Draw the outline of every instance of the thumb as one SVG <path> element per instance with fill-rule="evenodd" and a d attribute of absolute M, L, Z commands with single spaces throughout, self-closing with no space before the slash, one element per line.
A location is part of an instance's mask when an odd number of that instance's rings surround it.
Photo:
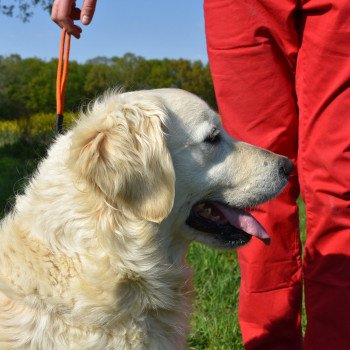
<path fill-rule="evenodd" d="M 91 21 L 93 17 L 95 10 L 97 0 L 84 0 L 84 2 L 82 6 L 80 18 L 81 22 L 85 25 L 88 25 Z"/>

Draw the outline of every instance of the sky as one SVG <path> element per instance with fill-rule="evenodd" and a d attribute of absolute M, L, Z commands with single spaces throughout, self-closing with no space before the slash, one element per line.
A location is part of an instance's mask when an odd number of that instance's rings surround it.
<path fill-rule="evenodd" d="M 72 39 L 70 58 L 82 63 L 89 59 L 99 56 L 123 56 L 127 51 L 146 58 L 182 58 L 207 62 L 207 58 L 204 27 L 203 0 L 98 0 L 96 11 L 92 23 L 88 26 L 83 26 L 81 40 Z M 7 56 L 14 53 L 20 54 L 23 58 L 28 57 L 36 57 L 46 60 L 57 57 L 61 30 L 50 18 L 51 17 L 38 6 L 28 24 L 15 17 L 8 17 L 0 14 L 0 55 Z M 81 5 L 82 1 L 77 0 L 77 6 Z"/>

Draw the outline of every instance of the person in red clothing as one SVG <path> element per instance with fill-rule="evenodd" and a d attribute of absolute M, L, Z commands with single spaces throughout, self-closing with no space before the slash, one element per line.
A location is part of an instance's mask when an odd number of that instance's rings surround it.
<path fill-rule="evenodd" d="M 218 104 L 225 129 L 236 138 L 290 157 L 296 166 L 289 185 L 279 198 L 259 207 L 254 214 L 272 236 L 272 244 L 268 249 L 256 240 L 238 252 L 242 275 L 239 305 L 239 320 L 246 350 L 347 350 L 350 346 L 350 3 L 346 0 L 204 0 L 205 21 L 208 55 Z M 82 30 L 71 20 L 79 18 L 88 25 L 93 17 L 96 1 L 85 0 L 81 12 L 72 9 L 73 0 L 54 0 L 52 19 L 78 38 Z M 298 208 L 296 202 L 300 192 L 306 205 L 307 237 L 302 262 L 298 223 Z M 301 329 L 301 309 L 303 284 L 308 326 L 303 340 Z"/>
<path fill-rule="evenodd" d="M 234 137 L 287 156 L 295 162 L 297 170 L 284 193 L 275 200 L 260 207 L 255 216 L 271 234 L 272 244 L 268 250 L 255 241 L 238 252 L 242 275 L 239 305 L 239 319 L 246 350 L 296 350 L 302 348 L 301 322 L 302 272 L 305 291 L 307 325 L 303 350 L 349 349 L 350 345 L 350 117 L 350 2 L 346 0 L 205 0 L 205 20 L 209 61 L 219 107 L 225 127 Z M 296 200 L 299 194 L 299 186 L 306 205 L 307 235 L 303 263 L 301 257 Z"/>

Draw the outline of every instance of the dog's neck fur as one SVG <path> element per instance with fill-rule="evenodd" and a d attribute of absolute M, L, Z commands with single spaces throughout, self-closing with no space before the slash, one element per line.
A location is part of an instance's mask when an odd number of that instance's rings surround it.
<path fill-rule="evenodd" d="M 67 333 L 67 348 L 70 348 L 71 329 L 83 329 L 91 337 L 103 335 L 107 342 L 98 344 L 113 344 L 113 332 L 125 332 L 125 346 L 126 350 L 128 328 L 139 329 L 139 347 L 157 349 L 150 344 L 162 345 L 161 338 L 174 338 L 174 349 L 184 342 L 186 333 L 185 320 L 190 310 L 188 301 L 183 305 L 183 297 L 190 289 L 190 271 L 183 262 L 188 243 L 169 237 L 176 237 L 160 230 L 161 226 L 133 217 L 129 221 L 131 212 L 114 214 L 120 208 L 109 205 L 98 192 L 92 193 L 84 191 L 84 183 L 71 183 L 63 161 L 49 167 L 43 164 L 57 158 L 52 157 L 45 160 L 26 191 L 26 195 L 18 198 L 13 214 L 4 221 L 1 234 L 6 236 L 0 251 L 0 287 L 2 291 L 10 290 L 17 295 L 17 300 L 10 301 L 0 295 L 0 314 L 4 313 L 2 307 L 11 303 L 12 307 L 7 312 L 7 316 L 0 315 L 0 322 L 10 322 L 15 318 L 22 318 L 27 314 L 27 324 L 18 331 L 23 332 L 35 328 L 30 337 L 46 338 L 37 330 L 43 326 L 36 324 L 36 320 L 45 318 L 36 314 L 40 303 L 42 312 L 47 312 L 47 318 L 53 317 Z M 17 269 L 21 286 L 7 279 L 11 274 L 5 269 Z M 15 250 L 17 257 L 22 257 L 22 261 L 16 260 L 17 265 L 7 260 L 6 250 Z M 44 181 L 52 184 L 50 188 L 40 189 L 38 177 L 46 177 Z M 43 174 L 44 168 L 57 169 L 55 174 Z M 61 222 L 51 219 L 53 215 L 62 218 Z M 152 327 L 156 328 L 159 335 L 151 334 Z M 72 207 L 72 203 L 82 203 L 79 208 Z M 41 278 L 40 282 L 33 277 L 39 274 Z M 28 265 L 29 261 L 36 261 L 36 265 Z M 152 342 L 151 336 L 159 338 Z"/>

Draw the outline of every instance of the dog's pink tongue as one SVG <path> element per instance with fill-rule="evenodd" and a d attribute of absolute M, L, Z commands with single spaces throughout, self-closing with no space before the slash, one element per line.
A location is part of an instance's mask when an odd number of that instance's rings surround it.
<path fill-rule="evenodd" d="M 238 209 L 234 209 L 220 204 L 221 203 L 214 203 L 217 207 L 227 219 L 231 225 L 249 234 L 258 238 L 263 241 L 266 245 L 270 245 L 270 238 L 265 230 L 262 226 L 252 215 L 247 212 L 243 210 Z"/>

